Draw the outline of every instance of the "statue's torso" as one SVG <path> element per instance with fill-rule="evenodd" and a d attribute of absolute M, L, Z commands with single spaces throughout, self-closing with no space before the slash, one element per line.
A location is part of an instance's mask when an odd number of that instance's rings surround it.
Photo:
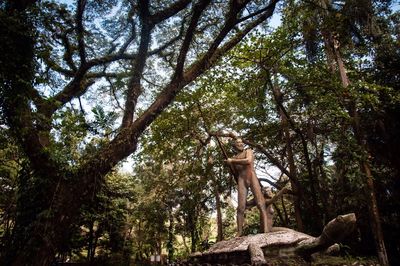
<path fill-rule="evenodd" d="M 245 182 L 247 187 L 250 186 L 251 182 L 252 172 L 253 166 L 252 168 L 253 162 L 249 163 L 251 164 L 233 164 L 233 166 L 239 179 L 243 178 Z M 238 159 L 245 159 L 247 154 L 247 150 L 245 150 L 235 155 L 233 158 Z"/>

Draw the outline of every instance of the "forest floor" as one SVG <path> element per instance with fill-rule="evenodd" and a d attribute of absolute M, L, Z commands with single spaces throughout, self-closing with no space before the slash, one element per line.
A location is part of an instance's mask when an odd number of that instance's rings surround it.
<path fill-rule="evenodd" d="M 357 266 L 375 266 L 379 265 L 379 263 L 376 257 L 346 257 L 326 256 L 321 256 L 316 259 L 311 265 L 316 266 L 334 266 L 338 265 Z"/>
<path fill-rule="evenodd" d="M 326 256 L 320 256 L 316 258 L 310 263 L 305 261 L 300 258 L 276 258 L 267 260 L 268 266 L 327 266 L 379 266 L 378 260 L 374 257 L 348 257 Z"/>
<path fill-rule="evenodd" d="M 271 258 L 266 258 L 267 266 L 378 266 L 380 265 L 376 257 L 354 257 L 348 256 L 344 257 L 336 256 L 329 256 L 325 255 L 314 258 L 312 262 L 307 262 L 300 257 L 282 258 L 277 257 Z M 238 265 L 233 262 L 228 264 L 215 264 L 213 263 L 209 264 L 205 263 L 203 264 L 199 264 L 187 262 L 177 262 L 169 265 L 179 266 L 216 265 L 220 266 L 224 265 L 235 266 L 250 266 L 250 264 L 242 264 Z"/>

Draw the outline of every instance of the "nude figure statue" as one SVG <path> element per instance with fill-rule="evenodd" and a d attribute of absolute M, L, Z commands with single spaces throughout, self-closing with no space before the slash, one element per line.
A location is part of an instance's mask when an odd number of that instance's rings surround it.
<path fill-rule="evenodd" d="M 244 216 L 248 191 L 249 187 L 254 195 L 255 202 L 260 212 L 260 228 L 261 232 L 269 232 L 270 230 L 268 223 L 268 214 L 263 193 L 262 192 L 260 184 L 255 172 L 254 165 L 254 155 L 252 149 L 244 149 L 244 145 L 242 139 L 238 138 L 235 142 L 234 146 L 238 153 L 233 158 L 229 158 L 225 161 L 231 165 L 237 175 L 238 193 L 237 222 L 237 236 L 241 236 L 243 232 Z"/>

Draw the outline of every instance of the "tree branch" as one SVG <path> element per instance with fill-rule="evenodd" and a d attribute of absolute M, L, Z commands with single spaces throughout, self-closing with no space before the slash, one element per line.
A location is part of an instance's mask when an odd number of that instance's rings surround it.
<path fill-rule="evenodd" d="M 72 58 L 73 50 L 70 43 L 67 35 L 69 32 L 70 31 L 66 31 L 64 34 L 60 35 L 61 40 L 64 46 L 65 50 L 63 57 L 63 58 L 72 71 L 77 71 L 77 68 Z"/>
<path fill-rule="evenodd" d="M 77 25 L 76 29 L 77 31 L 78 47 L 80 59 L 81 61 L 81 65 L 84 65 L 86 62 L 86 55 L 84 37 L 83 15 L 85 8 L 86 4 L 86 0 L 78 0 L 77 7 L 77 11 L 76 15 Z"/>
<path fill-rule="evenodd" d="M 141 35 L 138 53 L 137 56 L 137 60 L 134 60 L 134 64 L 132 73 L 132 77 L 128 85 L 128 89 L 126 99 L 123 117 L 122 119 L 121 128 L 125 128 L 131 125 L 136 107 L 137 102 L 138 98 L 142 92 L 141 79 L 142 74 L 146 63 L 146 59 L 148 54 L 149 44 L 151 40 L 151 31 L 153 27 L 149 22 L 149 0 L 143 0 L 139 2 L 139 13 L 141 20 Z"/>
<path fill-rule="evenodd" d="M 154 25 L 158 24 L 163 21 L 173 16 L 185 8 L 188 4 L 192 2 L 191 0 L 179 0 L 163 10 L 160 11 L 154 14 L 150 17 L 150 22 Z"/>
<path fill-rule="evenodd" d="M 175 70 L 174 77 L 171 79 L 178 79 L 182 77 L 182 72 L 183 70 L 186 57 L 188 51 L 194 35 L 195 30 L 201 15 L 204 10 L 208 5 L 211 1 L 212 0 L 204 0 L 206 1 L 202 1 L 199 3 L 194 5 L 192 17 L 188 27 L 178 56 L 177 63 Z"/>
<path fill-rule="evenodd" d="M 141 116 L 128 126 L 120 128 L 122 129 L 111 142 L 104 146 L 85 163 L 81 166 L 80 170 L 81 174 L 94 173 L 106 173 L 119 161 L 127 156 L 136 150 L 139 137 L 143 132 L 161 113 L 174 99 L 177 93 L 184 87 L 213 66 L 222 56 L 237 44 L 253 29 L 272 15 L 276 4 L 278 0 L 274 0 L 269 5 L 269 9 L 261 15 L 231 37 L 225 44 L 218 48 L 223 40 L 236 25 L 236 14 L 232 13 L 210 47 L 208 52 L 203 55 L 200 59 L 192 63 L 182 74 L 182 79 L 172 79 L 170 83 L 164 87 L 164 88 L 155 100 Z M 238 8 L 237 12 L 241 11 Z"/>
<path fill-rule="evenodd" d="M 179 40 L 180 40 L 183 35 L 184 31 L 184 27 L 186 23 L 186 21 L 187 20 L 183 19 L 178 35 L 176 37 L 172 38 L 167 42 L 163 44 L 157 48 L 153 50 L 149 51 L 149 55 L 152 55 L 159 54 L 166 49 L 171 46 Z"/>
<path fill-rule="evenodd" d="M 230 25 L 233 29 L 236 20 L 232 22 L 226 23 L 221 32 L 216 38 L 211 46 L 209 51 L 200 59 L 187 68 L 187 69 L 183 74 L 183 79 L 179 82 L 175 80 L 168 84 L 149 108 L 135 122 L 132 130 L 136 130 L 141 131 L 145 129 L 161 112 L 174 98 L 177 93 L 185 86 L 194 80 L 208 69 L 212 67 L 225 53 L 231 49 L 242 40 L 244 36 L 266 19 L 272 15 L 275 6 L 276 0 L 270 5 L 270 9 L 243 29 L 236 34 L 220 48 L 213 48 L 218 45 L 229 32 L 226 26 Z M 223 36 L 222 31 L 225 35 Z"/>
<path fill-rule="evenodd" d="M 229 32 L 226 32 L 226 25 L 230 23 L 231 29 L 237 24 L 237 20 L 225 24 L 224 28 L 216 38 L 206 54 L 197 62 L 191 65 L 186 71 L 185 80 L 192 81 L 191 77 L 194 76 L 196 77 L 201 74 L 218 60 L 228 51 L 241 41 L 249 32 L 260 24 L 273 14 L 277 0 L 273 0 L 268 6 L 270 6 L 268 10 L 246 26 L 242 31 L 238 31 L 234 36 L 221 47 L 217 48 L 218 46 Z"/>

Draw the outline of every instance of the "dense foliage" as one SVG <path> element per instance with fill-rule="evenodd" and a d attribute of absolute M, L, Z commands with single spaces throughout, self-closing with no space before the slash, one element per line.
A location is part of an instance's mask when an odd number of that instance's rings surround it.
<path fill-rule="evenodd" d="M 399 38 L 400 16 L 390 1 L 368 0 L 359 1 L 289 0 L 279 2 L 281 25 L 271 29 L 265 22 L 272 14 L 278 1 L 94 1 L 79 0 L 70 6 L 51 1 L 5 1 L 0 4 L 0 131 L 0 234 L 1 262 L 8 265 L 31 265 L 48 265 L 56 260 L 68 260 L 116 265 L 147 264 L 152 255 L 162 254 L 170 260 L 183 259 L 193 252 L 204 250 L 214 242 L 235 236 L 235 182 L 224 162 L 223 151 L 232 156 L 230 132 L 240 136 L 255 152 L 257 173 L 263 184 L 277 191 L 285 185 L 291 188 L 290 193 L 274 203 L 276 225 L 290 227 L 317 236 L 323 225 L 339 214 L 355 212 L 358 220 L 358 229 L 345 243 L 342 249 L 343 255 L 377 254 L 382 265 L 387 265 L 386 254 L 392 266 L 399 263 L 400 199 L 399 123 L 400 105 L 399 77 L 400 61 Z M 259 220 L 257 209 L 247 211 L 245 233 L 257 233 Z"/>

